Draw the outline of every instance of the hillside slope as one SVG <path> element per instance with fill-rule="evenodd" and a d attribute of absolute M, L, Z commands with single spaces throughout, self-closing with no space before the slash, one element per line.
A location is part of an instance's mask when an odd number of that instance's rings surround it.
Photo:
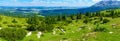
<path fill-rule="evenodd" d="M 120 30 L 119 26 L 120 28 L 120 21 L 119 23 L 120 18 L 119 13 L 120 13 L 120 9 L 111 10 L 113 9 L 109 10 L 100 11 L 99 13 L 95 13 L 97 14 L 101 13 L 99 14 L 103 16 L 95 15 L 91 16 L 93 17 L 89 17 L 89 15 L 83 15 L 83 18 L 81 19 L 73 19 L 77 17 L 76 16 L 72 16 L 72 20 L 71 17 L 68 16 L 66 19 L 67 20 L 62 21 L 61 19 L 61 21 L 57 21 L 56 25 L 55 23 L 54 26 L 55 27 L 52 32 L 43 32 L 43 35 L 42 33 L 41 38 L 38 38 L 37 36 L 39 31 L 38 30 L 34 31 L 32 31 L 32 34 L 30 36 L 26 37 L 22 40 L 20 41 L 32 41 L 30 40 L 35 41 L 119 41 L 120 35 L 119 31 L 120 32 L 119 28 Z M 1 24 L 2 26 L 0 27 L 5 28 L 11 28 L 9 27 L 13 28 L 21 28 L 25 29 L 27 27 L 26 18 L 18 18 L 5 16 L 1 16 L 0 20 L 2 17 Z M 110 16 L 113 12 L 114 10 L 115 18 L 114 16 Z M 61 31 L 58 27 L 60 26 L 63 30 L 64 28 L 64 31 Z M 0 39 L 1 41 L 5 41 L 5 39 L 1 38 Z M 17 21 L 12 21 L 15 19 Z M 54 31 L 56 32 L 54 35 Z M 115 15 L 118 14 L 117 16 Z M 94 14 L 93 12 L 92 14 Z M 52 19 L 54 19 L 53 17 Z M 54 22 L 56 22 L 55 20 Z M 17 23 L 17 27 L 16 25 Z M 11 26 L 12 24 L 12 27 Z"/>

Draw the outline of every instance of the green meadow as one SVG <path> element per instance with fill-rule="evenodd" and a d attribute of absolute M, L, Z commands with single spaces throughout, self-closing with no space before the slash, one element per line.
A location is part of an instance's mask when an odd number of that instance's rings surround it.
<path fill-rule="evenodd" d="M 46 17 L 38 16 L 37 14 L 33 14 L 35 15 L 31 17 L 29 16 L 25 18 L 23 17 L 16 17 L 1 15 L 0 18 L 0 29 L 1 27 L 0 34 L 0 41 L 120 41 L 120 32 L 119 34 L 120 30 L 120 9 L 109 9 L 111 10 L 106 10 L 98 12 L 93 12 L 95 13 L 88 12 L 85 14 L 80 13 L 78 14 L 74 14 L 69 16 L 65 15 L 53 16 L 44 16 Z M 31 33 L 31 34 L 27 36 L 26 36 L 30 31 Z M 40 31 L 41 33 L 41 34 L 39 33 Z M 38 37 L 39 34 L 39 39 Z"/>

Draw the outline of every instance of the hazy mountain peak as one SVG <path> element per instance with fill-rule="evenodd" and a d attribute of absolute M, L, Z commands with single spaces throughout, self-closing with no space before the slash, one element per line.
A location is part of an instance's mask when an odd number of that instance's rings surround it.
<path fill-rule="evenodd" d="M 114 7 L 120 7 L 120 1 L 116 0 L 109 0 L 105 1 L 101 1 L 97 3 L 94 5 L 92 6 L 97 7 L 111 7 L 109 6 Z"/>
<path fill-rule="evenodd" d="M 101 0 L 104 1 L 119 1 L 117 0 Z"/>

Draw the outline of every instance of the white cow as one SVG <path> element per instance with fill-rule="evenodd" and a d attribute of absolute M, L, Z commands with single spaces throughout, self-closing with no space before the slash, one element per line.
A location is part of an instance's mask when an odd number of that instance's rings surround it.
<path fill-rule="evenodd" d="M 57 34 L 56 33 L 56 31 L 53 31 L 53 35 Z"/>
<path fill-rule="evenodd" d="M 109 32 L 111 34 L 114 32 Z"/>
<path fill-rule="evenodd" d="M 30 36 L 32 34 L 31 30 L 30 32 L 28 32 L 26 36 Z"/>
<path fill-rule="evenodd" d="M 0 26 L 0 31 L 2 29 Z"/>
<path fill-rule="evenodd" d="M 65 29 L 61 29 L 62 32 L 65 33 L 67 33 L 63 30 Z"/>
<path fill-rule="evenodd" d="M 40 30 L 37 35 L 38 37 L 39 39 L 42 34 L 42 32 Z"/>

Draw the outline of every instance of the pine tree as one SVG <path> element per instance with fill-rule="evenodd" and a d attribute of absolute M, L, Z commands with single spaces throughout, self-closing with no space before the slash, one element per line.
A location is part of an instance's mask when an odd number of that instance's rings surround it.
<path fill-rule="evenodd" d="M 82 19 L 82 13 L 78 14 L 77 15 L 77 19 Z"/>
<path fill-rule="evenodd" d="M 15 19 L 11 22 L 13 23 L 17 23 L 17 21 Z"/>
<path fill-rule="evenodd" d="M 39 27 L 39 23 L 40 25 L 39 20 L 39 16 L 38 18 L 37 14 L 33 14 L 35 15 L 33 17 L 29 17 L 27 21 L 27 22 L 29 25 L 27 28 L 27 30 L 32 31 L 38 30 L 35 28 Z"/>
<path fill-rule="evenodd" d="M 69 17 L 73 20 L 77 19 L 76 18 L 75 14 L 73 14 Z"/>
<path fill-rule="evenodd" d="M 65 15 L 63 16 L 62 17 L 63 22 L 64 21 L 67 20 L 67 16 Z"/>
<path fill-rule="evenodd" d="M 91 17 L 91 13 L 89 12 L 87 12 L 86 15 L 87 17 Z"/>
<path fill-rule="evenodd" d="M 96 16 L 100 17 L 100 12 L 96 12 Z"/>
<path fill-rule="evenodd" d="M 84 21 L 82 22 L 86 24 L 89 22 L 89 21 L 90 20 L 86 17 Z"/>
<path fill-rule="evenodd" d="M 60 15 L 57 17 L 57 21 L 62 21 L 62 15 Z"/>
<path fill-rule="evenodd" d="M 112 18 L 118 17 L 117 16 L 117 15 L 115 11 L 113 10 L 111 10 L 111 14 L 110 14 Z"/>

